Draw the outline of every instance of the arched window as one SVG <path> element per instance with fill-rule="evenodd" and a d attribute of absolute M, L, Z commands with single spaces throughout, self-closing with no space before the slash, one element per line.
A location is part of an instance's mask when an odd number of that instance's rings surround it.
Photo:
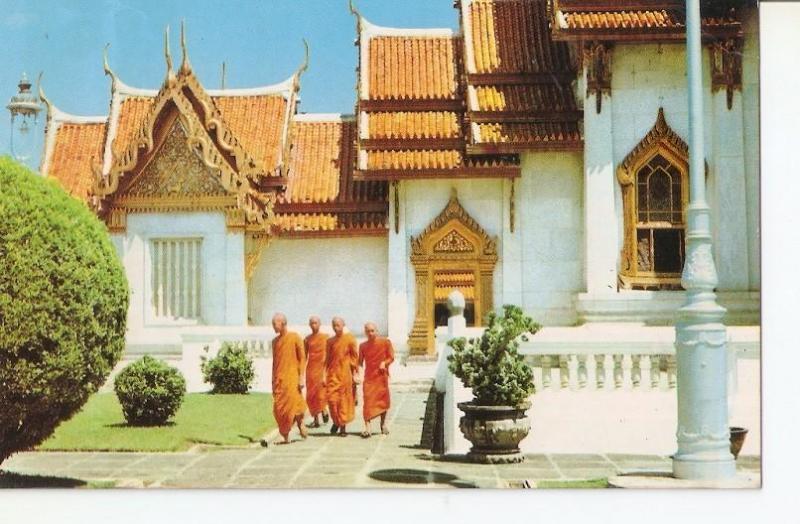
<path fill-rule="evenodd" d="M 618 178 L 622 186 L 623 196 L 625 231 L 620 272 L 620 282 L 623 288 L 644 289 L 680 289 L 680 275 L 683 267 L 685 250 L 685 207 L 688 200 L 688 147 L 666 124 L 662 108 L 659 113 L 654 127 L 623 161 L 618 170 Z"/>

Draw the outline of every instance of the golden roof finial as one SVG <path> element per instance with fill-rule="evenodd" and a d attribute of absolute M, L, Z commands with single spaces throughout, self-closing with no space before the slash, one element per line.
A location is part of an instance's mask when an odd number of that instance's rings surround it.
<path fill-rule="evenodd" d="M 360 35 L 362 24 L 362 19 L 363 17 L 356 7 L 353 0 L 349 0 L 349 9 L 352 15 L 356 17 L 357 21 L 357 31 Z"/>
<path fill-rule="evenodd" d="M 184 73 L 188 72 L 191 68 L 189 62 L 188 51 L 186 43 L 185 20 L 181 20 L 181 24 L 180 41 L 182 53 L 182 61 L 180 71 Z"/>
<path fill-rule="evenodd" d="M 171 83 L 175 77 L 174 73 L 173 68 L 172 58 L 170 53 L 169 38 L 169 25 L 165 26 L 164 41 L 164 48 L 165 58 L 167 69 L 167 75 L 166 80 Z"/>
<path fill-rule="evenodd" d="M 110 76 L 112 81 L 112 91 L 114 90 L 117 84 L 117 77 L 111 68 L 109 64 L 108 57 L 108 50 L 110 46 L 110 43 L 107 43 L 104 48 L 103 53 L 103 67 L 105 75 Z"/>
<path fill-rule="evenodd" d="M 304 60 L 298 69 L 297 73 L 298 77 L 304 73 L 308 69 L 310 52 L 309 44 L 304 37 L 302 40 L 304 47 Z"/>

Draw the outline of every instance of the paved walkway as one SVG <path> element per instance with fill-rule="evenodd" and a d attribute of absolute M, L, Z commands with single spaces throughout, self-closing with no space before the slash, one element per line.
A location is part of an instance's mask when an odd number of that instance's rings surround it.
<path fill-rule="evenodd" d="M 326 429 L 311 430 L 306 442 L 297 438 L 289 445 L 276 445 L 231 449 L 198 448 L 182 453 L 96 453 L 30 452 L 16 455 L 2 465 L 3 470 L 28 475 L 44 475 L 92 481 L 113 480 L 118 487 L 294 488 L 365 487 L 385 488 L 420 487 L 516 487 L 523 481 L 573 480 L 605 478 L 630 469 L 670 469 L 669 458 L 650 455 L 593 454 L 589 455 L 528 455 L 525 463 L 508 465 L 480 465 L 467 463 L 458 458 L 440 459 L 419 446 L 427 394 L 416 392 L 396 392 L 393 397 L 394 405 L 390 413 L 390 435 L 362 439 L 357 434 L 362 425 L 354 424 L 348 437 L 330 436 Z M 747 471 L 759 471 L 759 457 L 742 457 L 738 467 Z"/>

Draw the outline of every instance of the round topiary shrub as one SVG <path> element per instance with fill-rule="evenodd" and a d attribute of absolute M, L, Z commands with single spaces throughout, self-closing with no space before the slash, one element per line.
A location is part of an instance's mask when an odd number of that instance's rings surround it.
<path fill-rule="evenodd" d="M 212 393 L 229 394 L 243 394 L 247 393 L 255 377 L 254 364 L 252 359 L 243 345 L 239 343 L 224 342 L 215 358 L 202 357 L 201 369 L 205 382 L 212 384 Z"/>
<path fill-rule="evenodd" d="M 114 379 L 114 389 L 128 424 L 138 426 L 150 426 L 163 425 L 180 409 L 186 390 L 186 383 L 184 378 L 178 370 L 150 356 L 146 355 L 123 369 Z"/>
<path fill-rule="evenodd" d="M 71 417 L 103 383 L 123 352 L 128 296 L 125 274 L 105 227 L 84 203 L 68 195 L 56 182 L 42 178 L 7 157 L 0 159 L 0 463 L 15 452 L 32 448 L 50 436 L 59 423 Z"/>

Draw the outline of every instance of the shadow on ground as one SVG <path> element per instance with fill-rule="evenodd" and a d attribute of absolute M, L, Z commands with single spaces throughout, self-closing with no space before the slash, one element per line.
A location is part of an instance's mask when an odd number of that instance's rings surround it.
<path fill-rule="evenodd" d="M 73 478 L 35 475 L 28 475 L 10 472 L 0 471 L 0 489 L 11 488 L 80 488 L 103 487 L 113 487 L 113 482 L 102 483 L 94 482 L 87 482 L 83 480 Z"/>
<path fill-rule="evenodd" d="M 475 484 L 461 479 L 455 475 L 446 473 L 412 469 L 385 469 L 373 471 L 369 473 L 369 477 L 375 480 L 400 484 L 423 485 L 427 485 L 436 484 L 459 488 L 473 488 L 477 487 Z"/>

